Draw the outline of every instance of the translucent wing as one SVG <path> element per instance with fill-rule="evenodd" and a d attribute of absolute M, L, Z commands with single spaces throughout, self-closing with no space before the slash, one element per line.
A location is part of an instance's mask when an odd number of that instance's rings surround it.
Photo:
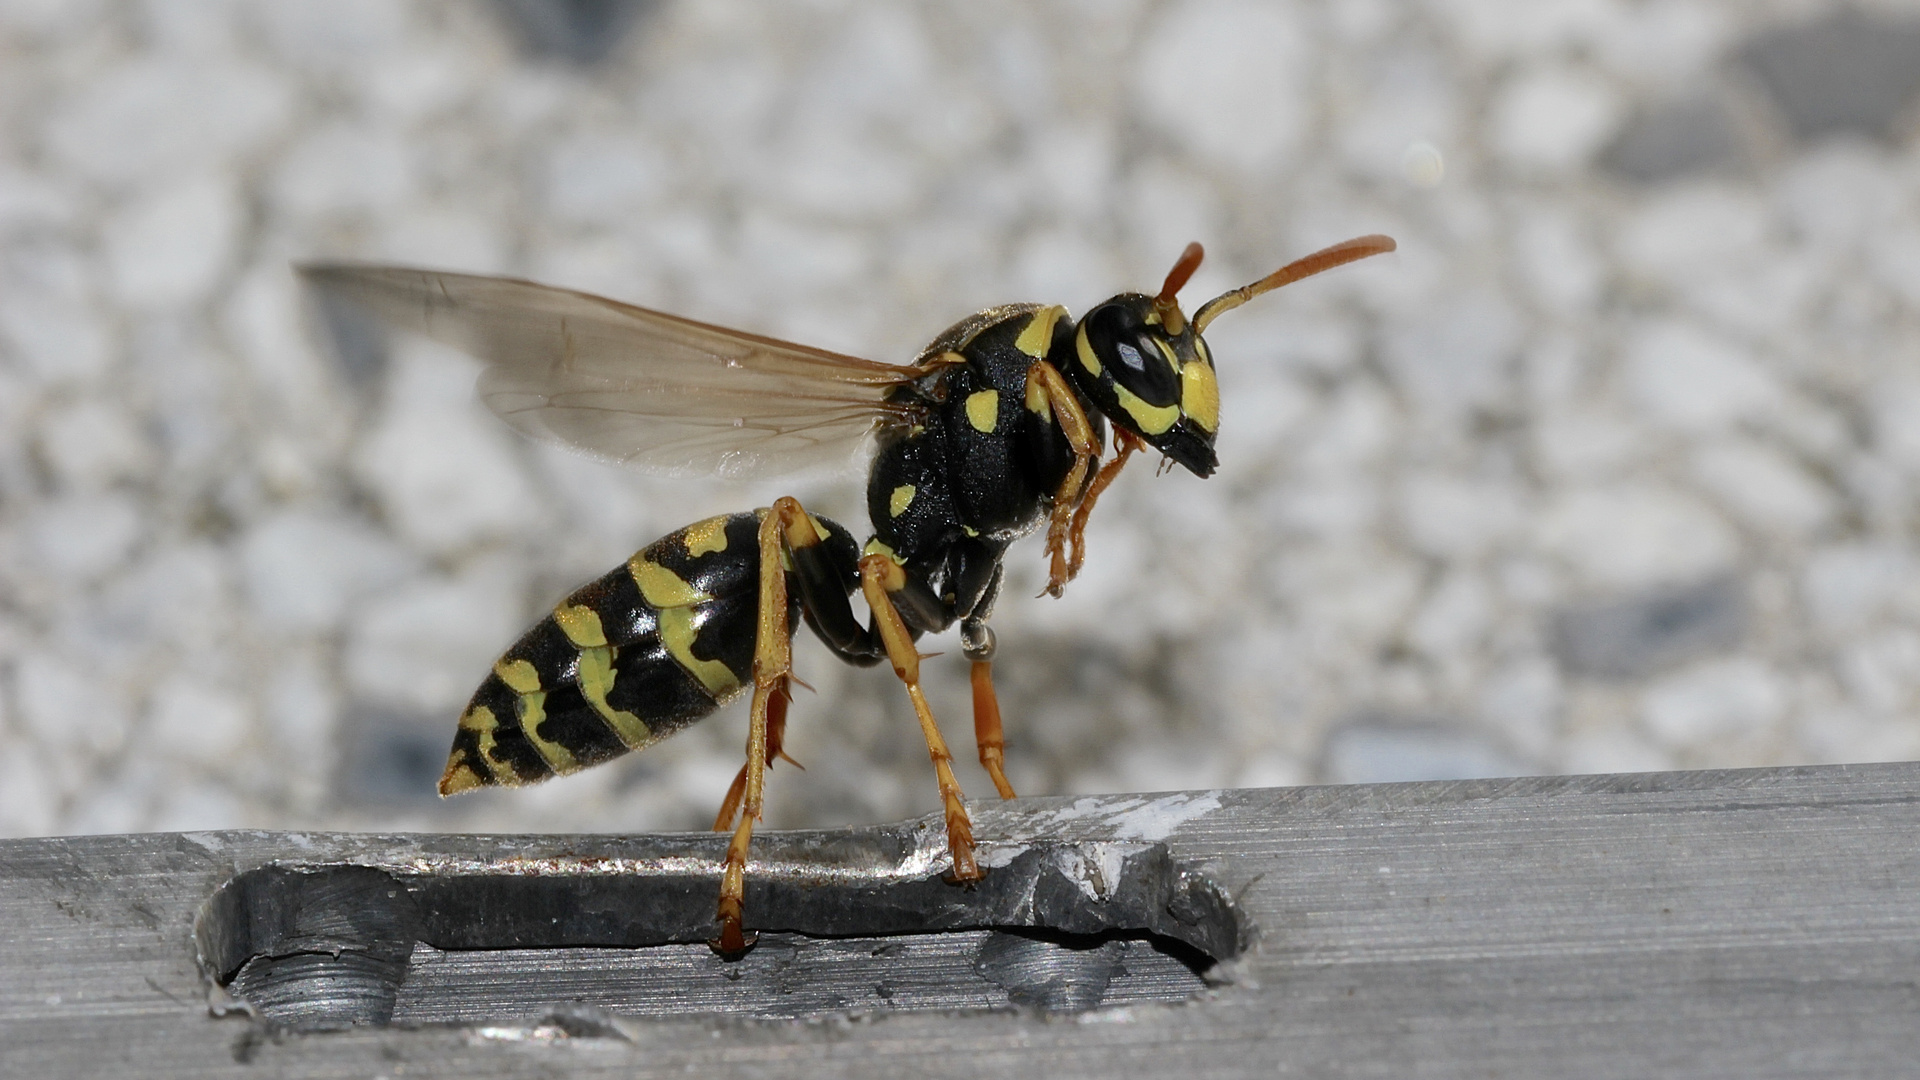
<path fill-rule="evenodd" d="M 844 464 L 864 449 L 866 438 L 882 426 L 909 425 L 919 418 L 915 405 L 884 401 L 887 391 L 923 376 L 924 369 L 878 363 L 673 316 L 575 291 L 508 278 L 353 264 L 313 264 L 299 268 L 305 279 L 329 293 L 362 303 L 387 322 L 461 349 L 486 362 L 478 390 L 490 408 L 520 432 L 612 461 L 665 475 L 747 477 L 785 473 L 820 464 Z"/>

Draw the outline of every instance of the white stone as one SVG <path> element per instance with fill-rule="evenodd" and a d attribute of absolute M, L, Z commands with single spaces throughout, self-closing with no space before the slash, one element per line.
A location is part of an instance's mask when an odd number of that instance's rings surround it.
<path fill-rule="evenodd" d="M 173 58 L 156 54 L 104 69 L 97 78 L 85 80 L 77 95 L 55 107 L 45 121 L 46 140 L 57 161 L 94 180 L 140 188 L 196 170 L 215 172 L 263 142 L 286 124 L 293 110 L 289 85 L 263 68 L 221 60 Z"/>
<path fill-rule="evenodd" d="M 1522 284 L 1541 305 L 1559 315 L 1573 319 L 1591 318 L 1607 272 L 1592 242 L 1573 215 L 1545 207 L 1522 218 L 1514 239 L 1515 257 Z"/>
<path fill-rule="evenodd" d="M 504 235 L 505 223 L 499 213 L 438 203 L 388 207 L 378 228 L 374 257 L 399 263 L 480 273 L 502 273 L 508 269 L 507 242 Z"/>
<path fill-rule="evenodd" d="M 22 725 L 44 748 L 70 759 L 110 753 L 122 747 L 129 731 L 129 718 L 115 686 L 74 657 L 32 647 L 14 660 L 14 702 Z"/>
<path fill-rule="evenodd" d="M 1236 0 L 1184 0 L 1162 9 L 1139 37 L 1141 55 L 1130 65 L 1136 99 L 1147 118 L 1170 137 L 1206 159 L 1253 175 L 1286 165 L 1314 121 L 1312 86 L 1315 63 L 1308 36 L 1289 8 Z"/>
<path fill-rule="evenodd" d="M 1282 602 L 1290 607 L 1301 624 L 1312 628 L 1315 633 L 1340 636 L 1344 645 L 1359 650 L 1377 649 L 1406 618 L 1419 598 L 1424 572 L 1411 559 L 1360 542 L 1338 546 L 1314 547 L 1289 553 L 1285 558 L 1274 560 L 1270 574 Z"/>
<path fill-rule="evenodd" d="M 1295 756 L 1278 751 L 1266 752 L 1240 756 L 1238 760 L 1239 771 L 1232 780 L 1231 786 L 1246 788 L 1294 787 L 1307 783 L 1311 777 L 1308 767 Z"/>
<path fill-rule="evenodd" d="M 1920 688 L 1920 633 L 1910 627 L 1902 626 L 1885 630 L 1850 645 L 1838 658 L 1838 673 L 1851 698 L 1873 714 L 1887 716 L 1911 716 L 1915 705 L 1915 694 Z"/>
<path fill-rule="evenodd" d="M 85 385 L 99 381 L 114 360 L 114 342 L 105 313 L 76 302 L 23 292 L 15 295 L 0 295 L 0 343 L 8 354 L 48 384 L 76 383 Z"/>
<path fill-rule="evenodd" d="M 483 571 L 457 579 L 414 580 L 373 600 L 351 625 L 343 662 L 348 683 L 359 694 L 381 703 L 431 713 L 456 714 L 482 680 L 496 657 L 524 630 L 518 580 L 504 573 Z"/>
<path fill-rule="evenodd" d="M 1400 177 L 1425 188 L 1436 186 L 1444 176 L 1444 154 L 1461 145 L 1458 94 L 1441 57 L 1426 51 L 1407 50 L 1387 54 L 1366 70 L 1353 74 L 1355 101 L 1343 109 L 1332 132 L 1346 158 L 1377 178 Z M 1413 160 L 1424 154 L 1424 161 Z"/>
<path fill-rule="evenodd" d="M 237 829 L 251 826 L 258 827 L 260 823 L 233 791 L 218 783 L 210 782 L 180 787 L 170 787 L 160 793 L 148 827 L 156 831 L 193 832 Z"/>
<path fill-rule="evenodd" d="M 1674 769 L 1675 763 L 1669 755 L 1633 731 L 1614 728 L 1578 732 L 1564 740 L 1557 765 L 1560 772 L 1571 774 L 1604 774 L 1664 771 Z"/>
<path fill-rule="evenodd" d="M 16 736 L 11 738 L 8 752 L 0 757 L 0 836 L 19 837 L 47 835 L 56 831 L 60 811 L 60 793 L 52 778 L 51 772 L 41 761 L 41 753 L 32 743 Z"/>
<path fill-rule="evenodd" d="M 61 579 L 76 582 L 90 581 L 125 565 L 142 536 L 141 512 L 133 500 L 120 492 L 67 496 L 42 503 L 30 516 L 28 528 L 33 550 L 42 566 Z"/>
<path fill-rule="evenodd" d="M 1381 356 L 1400 387 L 1418 408 L 1449 416 L 1474 407 L 1490 407 L 1502 401 L 1513 389 L 1514 364 L 1524 325 L 1508 299 L 1485 287 L 1471 287 L 1412 313 L 1390 321 Z"/>
<path fill-rule="evenodd" d="M 243 212 L 238 193 L 225 175 L 206 173 L 187 177 L 143 193 L 106 222 L 102 230 L 110 286 L 117 298 L 128 305 L 150 309 L 170 309 L 205 299 L 228 267 L 239 232 Z"/>
<path fill-rule="evenodd" d="M 1491 625 L 1495 613 L 1491 594 L 1484 579 L 1474 572 L 1456 569 L 1445 576 L 1410 621 L 1407 628 L 1407 639 L 1416 648 L 1435 658 L 1452 661 L 1469 655 L 1480 646 Z"/>
<path fill-rule="evenodd" d="M 389 53 L 406 41 L 409 19 L 406 8 L 377 0 L 280 0 L 276 3 L 242 9 L 270 46 L 287 59 L 303 65 L 321 67 L 362 64 Z"/>
<path fill-rule="evenodd" d="M 1776 183 L 1775 200 L 1801 237 L 1821 248 L 1843 248 L 1858 245 L 1886 229 L 1889 222 L 1912 222 L 1915 210 L 1908 184 L 1885 152 L 1863 141 L 1842 140 L 1815 147 L 1791 161 Z"/>
<path fill-rule="evenodd" d="M 1564 699 L 1563 683 L 1557 666 L 1547 657 L 1533 657 L 1511 663 L 1494 672 L 1481 686 L 1478 701 L 1478 713 L 1521 752 L 1535 758 L 1546 758 L 1554 748 Z"/>
<path fill-rule="evenodd" d="M 0 228 L 25 230 L 29 229 L 66 226 L 80 215 L 81 203 L 77 193 L 54 182 L 45 176 L 0 162 Z"/>
<path fill-rule="evenodd" d="M 1873 442 L 1876 449 L 1911 474 L 1920 475 L 1920 373 L 1897 369 L 1875 385 L 1873 394 L 1864 402 L 1872 421 Z"/>
<path fill-rule="evenodd" d="M 1661 318 L 1635 331 L 1624 346 L 1624 379 L 1633 399 L 1653 418 L 1679 431 L 1704 433 L 1721 430 L 1740 420 L 1761 418 L 1779 410 L 1787 397 L 1781 385 L 1746 349 L 1691 322 Z"/>
<path fill-rule="evenodd" d="M 1478 54 L 1472 60 L 1482 63 L 1515 57 L 1548 55 L 1570 49 L 1589 46 L 1622 18 L 1621 6 L 1613 0 L 1569 0 L 1548 4 L 1517 4 L 1502 0 L 1432 0 L 1431 4 L 1445 29 Z"/>
<path fill-rule="evenodd" d="M 1615 131 L 1626 109 L 1620 93 L 1605 80 L 1592 73 L 1555 67 L 1526 72 L 1499 89 L 1492 103 L 1490 120 L 1492 145 L 1508 165 L 1518 169 L 1560 172 L 1583 166 Z"/>
<path fill-rule="evenodd" d="M 1805 561 L 1801 585 L 1806 604 L 1822 628 L 1834 634 L 1858 630 L 1883 615 L 1910 605 L 1914 577 L 1913 556 L 1907 548 L 1887 543 L 1839 544 L 1815 550 Z"/>
<path fill-rule="evenodd" d="M 609 129 L 575 132 L 550 150 L 544 163 L 545 200 L 555 214 L 565 220 L 603 227 L 626 216 L 642 212 L 663 192 L 673 162 L 664 159 L 663 148 L 650 144 L 630 131 Z"/>
<path fill-rule="evenodd" d="M 377 495 L 389 521 L 404 540 L 428 550 L 451 551 L 493 536 L 530 530 L 541 521 L 540 504 L 511 440 L 518 437 L 481 407 L 470 389 L 475 369 L 463 356 L 422 343 L 400 351 L 390 372 L 387 400 L 378 419 L 353 456 L 354 471 Z"/>
<path fill-rule="evenodd" d="M 1539 410 L 1530 425 L 1536 462 L 1550 480 L 1594 482 L 1618 475 L 1640 460 L 1647 451 L 1647 432 L 1612 410 L 1597 404 L 1575 404 L 1564 410 Z"/>
<path fill-rule="evenodd" d="M 1912 307 L 1920 309 L 1920 223 L 1905 221 L 1888 224 L 1874 231 L 1867 239 L 1869 260 L 1879 280 L 1898 297 Z"/>
<path fill-rule="evenodd" d="M 127 572 L 114 577 L 81 612 L 89 645 L 103 663 L 132 664 L 134 659 L 174 650 L 197 655 L 213 666 L 231 670 L 236 659 L 229 653 L 231 634 L 240 615 L 235 595 L 231 553 L 206 539 L 178 539 L 162 534 Z M 177 651 L 168 662 L 177 662 Z"/>
<path fill-rule="evenodd" d="M 369 124 L 337 122 L 309 133 L 286 154 L 276 169 L 272 188 L 273 198 L 283 212 L 301 218 L 339 212 L 393 207 L 415 195 L 414 163 L 401 131 Z"/>
<path fill-rule="evenodd" d="M 60 482 L 69 489 L 92 492 L 118 481 L 136 479 L 148 473 L 153 465 L 154 450 L 133 414 L 118 401 L 93 399 L 74 402 L 48 410 L 41 419 L 38 443 L 44 459 Z"/>
<path fill-rule="evenodd" d="M 251 528 L 239 543 L 240 563 L 255 615 L 263 625 L 286 631 L 323 631 L 336 628 L 349 606 L 359 598 L 388 587 L 415 572 L 415 559 L 380 533 L 343 515 L 291 509 L 270 517 Z"/>
<path fill-rule="evenodd" d="M 1413 472 L 1401 479 L 1399 505 L 1401 519 L 1415 550 L 1444 559 L 1471 559 L 1485 554 L 1501 541 L 1515 534 L 1522 524 L 1524 511 L 1520 494 L 1509 484 L 1437 473 Z"/>
<path fill-rule="evenodd" d="M 156 688 L 149 704 L 147 722 L 141 738 L 152 740 L 153 751 L 185 761 L 216 766 L 226 762 L 244 745 L 253 727 L 252 709 L 241 696 L 198 677 L 177 674 Z"/>
<path fill-rule="evenodd" d="M 1789 701 L 1787 688 L 1773 668 L 1753 657 L 1738 657 L 1702 663 L 1651 683 L 1642 696 L 1642 718 L 1649 731 L 1664 744 L 1680 748 L 1697 748 L 1722 738 L 1757 736 L 1778 723 L 1785 715 Z"/>
<path fill-rule="evenodd" d="M 1767 258 L 1764 248 L 1772 218 L 1762 200 L 1752 192 L 1719 184 L 1682 185 L 1648 199 L 1617 227 L 1618 252 L 1629 270 L 1664 284 L 1684 284 L 1699 273 Z"/>
<path fill-rule="evenodd" d="M 1367 726 L 1344 727 L 1333 734 L 1326 750 L 1323 781 L 1334 783 L 1380 783 L 1525 775 L 1527 767 L 1477 732 L 1429 727 Z"/>
<path fill-rule="evenodd" d="M 1547 552 L 1557 556 L 1591 585 L 1612 588 L 1642 587 L 1700 578 L 1733 565 L 1739 552 L 1738 540 L 1725 522 L 1709 508 L 1663 484 L 1641 481 L 1562 490 L 1549 494 L 1535 527 L 1537 542 Z"/>
<path fill-rule="evenodd" d="M 1771 535 L 1801 536 L 1815 532 L 1833 520 L 1840 509 L 1837 497 L 1808 471 L 1769 445 L 1741 438 L 1717 441 L 1694 452 L 1692 470 L 1701 484 L 1750 525 Z"/>

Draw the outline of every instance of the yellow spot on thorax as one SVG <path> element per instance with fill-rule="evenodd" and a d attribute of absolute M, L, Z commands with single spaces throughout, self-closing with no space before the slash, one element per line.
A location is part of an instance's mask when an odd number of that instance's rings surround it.
<path fill-rule="evenodd" d="M 904 560 L 900 559 L 890 546 L 880 541 L 876 537 L 868 541 L 863 549 L 862 555 L 882 554 L 897 565 L 904 565 Z"/>
<path fill-rule="evenodd" d="M 683 607 L 711 600 L 711 596 L 693 587 L 673 572 L 645 558 L 643 552 L 629 559 L 628 568 L 643 597 L 651 606 L 660 609 Z"/>
<path fill-rule="evenodd" d="M 570 605 L 563 603 L 554 610 L 553 617 L 571 643 L 582 648 L 608 645 L 598 613 L 583 605 Z"/>
<path fill-rule="evenodd" d="M 687 527 L 682 533 L 689 556 L 694 557 L 725 550 L 728 542 L 725 530 L 728 520 L 727 516 L 723 515 L 707 519 Z"/>
<path fill-rule="evenodd" d="M 1034 312 L 1016 338 L 1015 347 L 1022 352 L 1036 359 L 1042 359 L 1047 355 L 1052 343 L 1054 328 L 1059 318 L 1066 314 L 1065 309 L 1058 306 L 1050 306 Z"/>
<path fill-rule="evenodd" d="M 899 485 L 892 491 L 889 500 L 889 513 L 891 517 L 899 517 L 908 509 L 917 491 L 916 485 Z"/>
<path fill-rule="evenodd" d="M 999 394 L 997 390 L 988 389 L 975 392 L 968 396 L 965 407 L 969 422 L 973 428 L 982 433 L 992 433 L 996 428 L 999 403 Z"/>

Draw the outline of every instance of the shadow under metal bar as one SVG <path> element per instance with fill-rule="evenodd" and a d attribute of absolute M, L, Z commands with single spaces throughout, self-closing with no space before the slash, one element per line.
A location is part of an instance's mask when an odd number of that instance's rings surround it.
<path fill-rule="evenodd" d="M 973 892 L 943 883 L 938 823 L 757 836 L 748 918 L 771 931 L 744 961 L 722 962 L 702 946 L 725 836 L 364 836 L 245 832 L 0 840 L 0 1076 L 668 1076 L 1026 1076 L 1908 1076 L 1920 1050 L 1920 765 L 1897 764 L 1039 799 L 975 807 L 990 878 Z"/>

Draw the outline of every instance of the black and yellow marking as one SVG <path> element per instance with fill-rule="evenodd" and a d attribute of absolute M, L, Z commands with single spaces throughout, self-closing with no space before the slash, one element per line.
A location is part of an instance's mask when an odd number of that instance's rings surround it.
<path fill-rule="evenodd" d="M 760 516 L 749 513 L 710 518 L 665 537 L 633 556 L 627 564 L 571 594 L 501 657 L 464 712 L 440 787 L 443 795 L 488 785 L 521 785 L 572 772 L 650 745 L 707 715 L 750 683 L 759 555 L 755 537 Z M 804 538 L 816 544 L 839 528 L 809 517 Z"/>

